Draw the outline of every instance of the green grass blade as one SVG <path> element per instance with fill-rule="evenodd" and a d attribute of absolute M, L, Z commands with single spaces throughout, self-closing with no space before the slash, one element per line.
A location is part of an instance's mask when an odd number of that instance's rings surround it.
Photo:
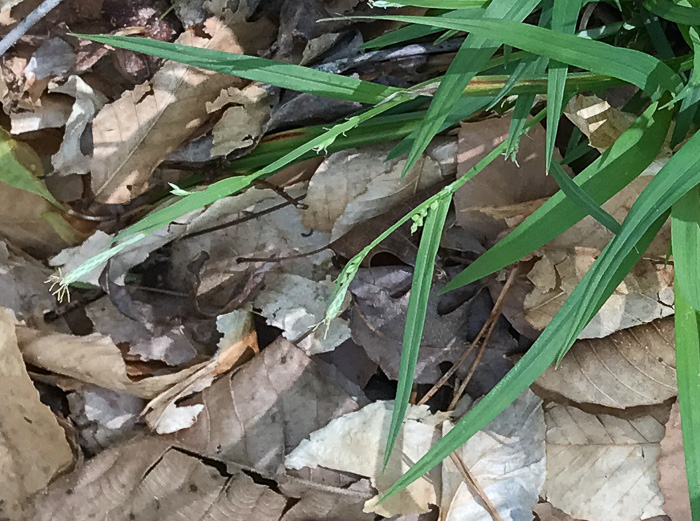
<path fill-rule="evenodd" d="M 673 111 L 669 109 L 659 109 L 659 103 L 654 103 L 620 136 L 610 148 L 574 179 L 598 204 L 602 204 L 639 175 L 654 159 L 664 143 L 671 121 Z M 542 246 L 581 220 L 586 214 L 560 191 L 553 196 L 506 237 L 472 263 L 445 287 L 444 291 L 452 290 L 489 275 L 505 267 Z"/>
<path fill-rule="evenodd" d="M 580 292 L 577 288 L 539 338 L 515 366 L 494 388 L 491 392 L 477 403 L 459 423 L 387 490 L 383 498 L 388 498 L 406 487 L 438 464 L 485 426 L 532 384 L 557 358 L 564 339 L 562 338 L 568 331 L 576 337 L 584 326 L 577 327 L 572 321 L 571 312 L 574 303 L 580 300 Z M 617 285 L 634 265 L 651 242 L 663 223 L 662 218 L 655 224 L 632 249 L 632 252 L 619 263 L 619 268 L 613 272 L 609 272 L 612 288 L 601 286 L 609 296 Z M 593 267 L 584 278 L 592 276 Z M 594 316 L 589 313 L 588 320 Z M 603 303 L 599 301 L 598 308 Z"/>
<path fill-rule="evenodd" d="M 672 211 L 672 245 L 674 261 L 676 292 L 681 292 L 686 302 L 696 310 L 700 310 L 700 186 L 696 186 L 675 204 Z"/>
<path fill-rule="evenodd" d="M 371 104 L 379 103 L 388 96 L 402 90 L 397 88 L 378 84 L 340 75 L 327 73 L 304 67 L 250 56 L 134 37 L 74 34 L 74 36 L 137 52 L 143 53 L 217 72 L 228 74 L 281 87 L 331 98 Z"/>
<path fill-rule="evenodd" d="M 484 7 L 488 4 L 490 0 L 374 0 L 373 5 L 380 8 L 401 7 L 407 6 L 412 7 L 417 7 L 452 10 L 453 9 L 475 9 Z"/>
<path fill-rule="evenodd" d="M 700 394 L 700 314 L 685 301 L 683 292 L 679 292 L 676 284 L 675 307 L 675 333 L 678 398 L 680 410 L 682 431 L 691 514 L 694 521 L 700 520 L 700 410 L 697 399 Z M 699 262 L 700 258 L 696 258 L 694 262 Z"/>
<path fill-rule="evenodd" d="M 700 25 L 700 8 L 682 6 L 675 3 L 671 0 L 645 0 L 642 5 L 652 13 L 660 17 L 679 24 L 692 25 Z"/>
<path fill-rule="evenodd" d="M 452 111 L 455 104 L 471 80 L 485 65 L 500 45 L 485 34 L 476 34 L 472 32 L 463 43 L 449 67 L 436 92 L 423 122 L 414 139 L 404 167 L 404 175 L 412 168 L 421 156 L 432 139 L 439 131 L 446 119 Z M 520 0 L 516 2 L 509 0 L 493 0 L 485 10 L 484 16 L 514 20 L 522 20 L 536 8 L 541 0 Z M 396 20 L 399 21 L 413 21 L 422 17 L 406 17 L 414 20 Z M 459 27 L 443 27 L 447 29 L 464 30 Z M 476 22 L 480 20 L 470 20 L 465 23 Z M 462 20 L 452 16 L 451 20 Z"/>
<path fill-rule="evenodd" d="M 551 174 L 557 184 L 566 197 L 570 199 L 575 204 L 583 211 L 590 215 L 614 234 L 620 233 L 620 224 L 607 212 L 582 188 L 572 180 L 563 169 L 559 163 L 555 161 L 552 166 Z"/>
<path fill-rule="evenodd" d="M 651 55 L 632 49 L 617 47 L 601 42 L 561 33 L 515 21 L 498 19 L 464 20 L 452 17 L 383 16 L 378 18 L 458 30 L 469 31 L 471 36 L 476 35 L 497 37 L 502 43 L 573 66 L 613 77 L 635 85 L 646 92 L 654 101 L 667 91 L 677 93 L 683 88 L 683 81 L 668 65 Z"/>
<path fill-rule="evenodd" d="M 547 106 L 547 118 L 545 148 L 545 156 L 546 172 L 550 171 L 553 157 L 558 126 L 563 112 L 564 95 L 568 70 L 568 65 L 554 60 L 550 65 L 548 73 Z M 581 6 L 581 0 L 558 0 L 554 2 L 552 13 L 552 30 L 560 33 L 573 35 Z"/>
<path fill-rule="evenodd" d="M 673 147 L 682 142 L 685 138 L 692 125 L 700 100 L 700 34 L 694 26 L 687 29 L 687 38 L 691 43 L 693 50 L 693 67 L 689 81 L 675 100 L 682 99 L 681 105 L 672 136 L 671 145 Z"/>
<path fill-rule="evenodd" d="M 434 264 L 452 197 L 451 193 L 434 202 L 428 209 L 415 266 L 409 298 L 402 348 L 396 396 L 383 464 L 386 466 L 393 450 L 404 420 L 410 399 L 423 331 L 434 270 Z"/>

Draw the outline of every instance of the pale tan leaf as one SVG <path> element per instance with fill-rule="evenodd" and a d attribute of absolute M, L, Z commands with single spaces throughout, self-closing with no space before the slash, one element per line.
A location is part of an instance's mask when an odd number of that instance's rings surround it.
<path fill-rule="evenodd" d="M 58 96 L 52 97 L 43 97 L 41 106 L 32 111 L 15 112 L 11 114 L 11 133 L 14 135 L 35 131 L 48 128 L 62 128 L 67 122 L 71 113 L 71 104 L 66 98 Z"/>
<path fill-rule="evenodd" d="M 682 436 L 680 410 L 678 401 L 672 407 L 669 419 L 666 425 L 665 435 L 660 444 L 661 452 L 658 465 L 659 475 L 659 487 L 665 499 L 663 508 L 673 521 L 691 521 L 690 503 Z"/>
<path fill-rule="evenodd" d="M 45 281 L 51 273 L 43 265 L 4 242 L 0 241 L 0 306 L 11 309 L 20 320 L 39 324 L 43 322 L 43 314 L 53 308 L 54 300 Z"/>
<path fill-rule="evenodd" d="M 214 101 L 222 89 L 243 84 L 242 80 L 232 76 L 199 69 L 175 62 L 167 62 L 154 76 L 150 83 L 145 83 L 126 93 L 118 100 L 105 106 L 94 119 L 93 130 L 92 188 L 98 200 L 104 203 L 124 203 L 148 189 L 151 173 L 160 162 L 203 124 L 207 117 L 206 102 Z M 239 27 L 235 31 L 216 16 L 205 22 L 206 37 L 197 36 L 194 29 L 188 29 L 176 41 L 180 44 L 237 53 L 255 54 L 257 49 L 247 47 L 252 43 L 239 40 Z M 241 27 L 241 34 L 248 34 L 249 29 Z M 246 25 L 245 21 L 237 19 L 236 24 Z M 257 35 L 255 44 L 259 44 L 261 35 Z"/>
<path fill-rule="evenodd" d="M 629 419 L 603 414 L 588 414 L 575 407 L 551 404 L 544 409 L 547 428 L 547 479 L 544 496 L 548 502 L 575 518 L 580 518 L 589 521 L 636 521 L 664 513 L 662 509 L 663 498 L 658 488 L 656 467 L 659 450 L 659 443 L 664 434 L 664 423 L 669 407 L 659 405 L 653 414 Z"/>
<path fill-rule="evenodd" d="M 386 212 L 400 202 L 454 174 L 456 147 L 453 139 L 446 139 L 433 144 L 406 176 L 402 177 L 405 159 L 386 161 L 386 156 L 395 145 L 391 143 L 364 148 L 347 150 L 333 154 L 320 165 L 309 183 L 308 194 L 304 202 L 309 207 L 303 213 L 302 222 L 307 228 L 330 233 L 332 241 L 339 238 L 359 223 Z"/>
<path fill-rule="evenodd" d="M 15 331 L 15 321 L 9 312 L 0 307 L 0 388 L 3 398 L 0 408 L 0 509 L 0 517 L 4 514 L 13 520 L 24 519 L 24 502 L 32 494 L 44 488 L 52 478 L 72 464 L 73 456 L 64 432 L 49 408 L 41 403 L 38 392 L 28 376 L 17 342 Z"/>
<path fill-rule="evenodd" d="M 548 392 L 552 392 L 578 403 L 588 403 L 617 408 L 663 403 L 677 394 L 676 381 L 673 318 L 667 318 L 614 333 L 606 338 L 577 340 L 557 368 L 551 367 L 536 381 L 536 386 Z"/>

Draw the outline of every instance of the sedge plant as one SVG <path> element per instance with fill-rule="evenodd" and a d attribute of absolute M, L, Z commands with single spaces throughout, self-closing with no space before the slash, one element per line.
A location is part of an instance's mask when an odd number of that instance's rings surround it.
<path fill-rule="evenodd" d="M 338 315 L 349 285 L 368 251 L 407 221 L 422 232 L 409 301 L 395 407 L 388 437 L 387 458 L 396 443 L 409 402 L 438 247 L 453 193 L 501 155 L 516 156 L 520 138 L 539 121 L 546 121 L 545 164 L 561 190 L 443 288 L 448 292 L 494 273 L 533 252 L 590 214 L 615 235 L 530 349 L 514 367 L 462 420 L 392 486 L 385 496 L 391 496 L 430 470 L 498 415 L 551 365 L 559 362 L 611 294 L 636 263 L 665 221 L 671 218 L 675 277 L 678 389 L 693 520 L 700 521 L 700 303 L 700 134 L 696 132 L 700 99 L 700 34 L 700 6 L 689 0 L 611 0 L 608 4 L 619 12 L 621 22 L 583 31 L 576 27 L 586 0 L 375 0 L 376 7 L 416 6 L 430 8 L 425 16 L 402 16 L 391 10 L 383 18 L 405 24 L 401 28 L 367 43 L 366 48 L 378 48 L 424 38 L 465 37 L 445 75 L 404 90 L 299 66 L 259 58 L 132 37 L 79 35 L 94 41 L 293 90 L 366 104 L 366 110 L 330 126 L 309 128 L 294 132 L 292 137 L 263 142 L 249 155 L 231 164 L 235 174 L 197 191 L 184 192 L 170 204 L 150 213 L 118 234 L 110 248 L 59 279 L 63 288 L 151 232 L 196 209 L 245 190 L 254 182 L 307 157 L 386 140 L 401 140 L 389 157 L 407 156 L 405 171 L 410 170 L 436 135 L 464 119 L 510 101 L 513 115 L 508 139 L 485 156 L 470 171 L 410 211 L 346 264 L 338 279 L 327 310 L 326 322 Z M 564 104 L 575 92 L 600 92 L 617 85 L 637 86 L 634 122 L 606 151 L 592 161 L 572 180 L 564 172 L 553 151 Z M 671 130 L 675 153 L 640 194 L 621 224 L 600 207 L 651 165 Z M 546 95 L 546 107 L 531 118 L 537 95 Z M 579 156 L 589 150 L 584 140 L 575 152 Z"/>

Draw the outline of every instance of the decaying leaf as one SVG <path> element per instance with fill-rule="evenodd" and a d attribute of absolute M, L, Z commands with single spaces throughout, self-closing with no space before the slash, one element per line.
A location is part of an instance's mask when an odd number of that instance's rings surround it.
<path fill-rule="evenodd" d="M 207 111 L 211 113 L 222 109 L 226 109 L 221 117 L 212 130 L 213 138 L 213 146 L 210 153 L 212 157 L 225 156 L 237 150 L 249 147 L 255 143 L 262 133 L 264 124 L 269 117 L 270 111 L 271 97 L 266 90 L 256 84 L 252 84 L 243 89 L 233 87 L 223 90 L 217 99 L 207 105 Z"/>
<path fill-rule="evenodd" d="M 104 203 L 123 203 L 144 192 L 149 186 L 150 174 L 165 157 L 188 138 L 207 118 L 206 102 L 214 101 L 222 89 L 243 84 L 238 78 L 169 61 L 158 71 L 150 82 L 138 86 L 132 91 L 128 91 L 118 100 L 105 106 L 96 116 L 93 123 L 92 187 L 97 199 Z M 197 36 L 194 29 L 187 30 L 176 40 L 179 44 L 238 53 L 256 53 L 250 41 L 241 41 L 239 34 L 250 35 L 249 29 L 234 32 L 231 27 L 215 16 L 205 22 L 206 37 Z M 259 33 L 255 38 L 257 45 L 266 37 Z M 237 20 L 241 25 L 247 22 Z"/>
<path fill-rule="evenodd" d="M 538 521 L 584 521 L 582 520 L 577 520 L 553 506 L 549 503 L 546 502 L 537 504 L 533 507 L 533 511 L 537 516 Z"/>
<path fill-rule="evenodd" d="M 590 146 L 598 149 L 601 153 L 608 149 L 631 124 L 635 120 L 635 116 L 612 107 L 608 102 L 594 95 L 577 94 L 569 102 L 564 111 L 564 115 L 585 134 L 589 141 Z M 658 172 L 672 155 L 668 138 L 657 157 L 645 170 L 641 175 L 652 175 Z"/>
<path fill-rule="evenodd" d="M 31 111 L 16 112 L 11 114 L 11 134 L 16 135 L 48 128 L 60 128 L 66 125 L 71 113 L 71 105 L 69 101 L 62 97 L 57 97 L 45 96 L 40 106 Z"/>
<path fill-rule="evenodd" d="M 678 401 L 672 406 L 670 416 L 666 426 L 665 435 L 660 444 L 660 455 L 658 464 L 659 478 L 659 487 L 665 499 L 663 506 L 664 511 L 670 516 L 673 521 L 691 521 L 690 503 L 682 436 L 680 410 Z"/>
<path fill-rule="evenodd" d="M 573 517 L 593 521 L 636 521 L 665 513 L 662 509 L 663 498 L 658 486 L 656 465 L 659 452 L 659 443 L 664 435 L 664 422 L 668 413 L 668 406 L 659 406 L 652 414 L 629 419 L 603 414 L 588 414 L 575 407 L 551 404 L 544 409 L 547 428 L 547 479 L 544 496 L 549 503 Z"/>
<path fill-rule="evenodd" d="M 342 376 L 336 374 L 332 377 L 294 345 L 280 337 L 240 370 L 221 378 L 200 395 L 184 400 L 183 405 L 204 404 L 204 409 L 198 420 L 191 428 L 177 433 L 178 444 L 194 452 L 227 462 L 234 462 L 253 469 L 268 477 L 273 477 L 283 470 L 284 457 L 311 432 L 324 426 L 332 419 L 358 409 L 357 401 L 335 382 Z"/>
<path fill-rule="evenodd" d="M 26 499 L 35 492 L 44 488 L 52 478 L 72 464 L 73 456 L 64 432 L 49 408 L 41 403 L 39 394 L 27 374 L 15 333 L 15 321 L 10 312 L 0 308 L 0 384 L 3 398 L 0 413 L 2 420 L 0 424 L 0 517 L 7 517 L 12 520 L 24 519 Z"/>
<path fill-rule="evenodd" d="M 368 476 L 380 495 L 438 440 L 451 426 L 442 412 L 432 416 L 426 406 L 411 406 L 396 446 L 384 471 L 382 465 L 387 433 L 393 407 L 393 403 L 379 401 L 330 422 L 328 426 L 314 433 L 289 455 L 286 461 L 287 468 L 296 468 L 321 466 Z M 474 476 L 484 487 L 504 519 L 518 519 L 516 512 L 528 512 L 536 502 L 544 481 L 544 425 L 540 399 L 527 391 L 486 427 L 468 441 L 460 450 L 460 454 Z M 440 505 L 443 517 L 450 520 L 487 520 L 491 517 L 462 481 L 462 476 L 452 463 L 443 463 L 396 495 L 380 503 L 377 496 L 365 504 L 365 510 L 386 516 L 427 512 L 431 504 Z M 503 474 L 503 461 L 508 461 L 509 472 Z"/>
<path fill-rule="evenodd" d="M 14 248 L 9 249 L 7 243 L 0 241 L 0 304 L 6 308 L 10 308 L 19 319 L 31 323 L 38 324 L 43 321 L 43 314 L 52 308 L 54 301 L 45 282 L 50 273 L 38 262 Z"/>
<path fill-rule="evenodd" d="M 85 174 L 90 171 L 90 157 L 81 151 L 81 139 L 87 127 L 92 121 L 94 116 L 104 105 L 108 101 L 105 96 L 91 87 L 78 76 L 73 75 L 63 84 L 51 90 L 51 92 L 65 94 L 75 98 L 70 114 L 66 122 L 66 127 L 63 141 L 57 153 L 52 156 L 51 161 L 56 175 Z"/>
<path fill-rule="evenodd" d="M 454 196 L 456 215 L 456 224 L 485 244 L 492 242 L 507 226 L 503 219 L 480 210 L 485 207 L 504 207 L 540 199 L 554 194 L 558 189 L 557 184 L 551 176 L 545 174 L 545 162 L 544 153 L 545 131 L 541 125 L 536 125 L 521 140 L 516 162 L 502 157 L 497 158 L 478 175 L 466 183 Z M 462 123 L 459 135 L 458 175 L 463 175 L 481 160 L 494 148 L 507 140 L 511 117 L 489 118 L 478 122 Z"/>
<path fill-rule="evenodd" d="M 536 386 L 548 392 L 552 392 L 578 403 L 588 403 L 617 408 L 659 404 L 677 395 L 676 380 L 673 318 L 667 318 L 614 333 L 606 338 L 577 340 L 557 368 L 551 367 L 536 381 Z"/>
<path fill-rule="evenodd" d="M 303 212 L 302 223 L 309 229 L 331 233 L 331 240 L 336 240 L 358 224 L 383 213 L 398 203 L 435 184 L 454 175 L 456 149 L 454 140 L 447 139 L 438 142 L 430 147 L 422 158 L 408 174 L 402 178 L 402 173 L 405 160 L 384 160 L 395 144 L 389 143 L 361 149 L 353 149 L 334 153 L 319 166 L 309 184 L 308 195 L 304 202 L 309 208 Z"/>
<path fill-rule="evenodd" d="M 266 276 L 265 290 L 253 300 L 253 306 L 260 309 L 260 314 L 266 318 L 267 323 L 281 329 L 285 338 L 294 341 L 309 354 L 317 354 L 330 351 L 350 338 L 350 329 L 344 319 L 333 320 L 328 326 L 321 325 L 334 284 L 331 280 L 317 282 L 297 275 L 285 273 L 275 274 Z"/>

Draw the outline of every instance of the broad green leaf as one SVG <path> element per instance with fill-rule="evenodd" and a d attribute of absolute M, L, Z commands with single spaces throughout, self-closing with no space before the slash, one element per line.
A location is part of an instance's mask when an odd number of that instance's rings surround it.
<path fill-rule="evenodd" d="M 331 98 L 371 104 L 379 103 L 388 96 L 402 90 L 349 77 L 319 71 L 309 68 L 256 57 L 135 37 L 75 34 L 74 36 L 137 52 L 143 53 L 217 72 L 228 74 L 285 88 Z"/>
<path fill-rule="evenodd" d="M 404 173 L 408 172 L 419 159 L 434 136 L 438 133 L 464 90 L 472 79 L 487 63 L 487 62 L 501 44 L 489 38 L 492 34 L 478 34 L 471 32 L 460 48 L 450 65 L 435 94 L 422 125 L 418 130 L 414 139 L 404 167 Z M 536 8 L 541 0 L 520 0 L 516 2 L 509 0 L 493 0 L 483 13 L 487 17 L 511 20 L 522 20 Z M 405 17 L 413 20 L 397 20 L 401 17 L 389 17 L 398 21 L 414 21 L 423 17 Z M 443 27 L 447 29 L 464 30 L 458 27 Z M 481 20 L 467 20 L 467 24 Z M 453 16 L 449 20 L 462 20 Z"/>
<path fill-rule="evenodd" d="M 671 122 L 673 111 L 667 108 L 660 110 L 658 102 L 651 105 L 613 144 L 610 148 L 574 179 L 598 204 L 602 204 L 638 176 L 655 158 L 664 142 Z M 503 239 L 472 263 L 445 287 L 445 292 L 478 280 L 507 266 L 542 246 L 575 224 L 587 214 L 565 197 L 564 192 L 558 192 Z"/>
<path fill-rule="evenodd" d="M 423 332 L 432 282 L 435 260 L 440 243 L 445 222 L 453 195 L 449 193 L 431 204 L 427 210 L 427 217 L 420 213 L 413 218 L 425 221 L 418 251 L 409 298 L 402 348 L 396 396 L 384 459 L 384 466 L 386 467 L 401 429 L 409 403 Z"/>
<path fill-rule="evenodd" d="M 514 21 L 485 19 L 477 20 L 465 20 L 452 17 L 435 17 L 395 16 L 381 16 L 379 18 L 451 29 L 469 31 L 470 35 L 495 36 L 503 43 L 536 54 L 593 72 L 614 77 L 635 85 L 646 92 L 653 100 L 657 100 L 664 92 L 678 93 L 682 89 L 683 83 L 680 77 L 666 64 L 653 56 L 631 49 L 617 47 L 601 42 L 555 32 L 550 30 Z"/>
<path fill-rule="evenodd" d="M 675 278 L 676 292 L 681 292 L 686 302 L 696 310 L 700 310 L 700 186 L 696 186 L 685 195 L 673 206 L 672 215 L 672 244 L 675 272 Z"/>
<path fill-rule="evenodd" d="M 575 204 L 582 210 L 599 222 L 614 234 L 620 233 L 620 224 L 607 212 L 582 188 L 571 179 L 556 160 L 552 165 L 551 175 L 565 196 Z"/>
<path fill-rule="evenodd" d="M 700 314 L 685 301 L 684 294 L 676 284 L 675 301 L 675 333 L 678 398 L 680 410 L 684 453 L 692 519 L 696 521 L 700 519 L 700 410 L 697 399 L 700 394 Z M 695 262 L 700 262 L 700 258 L 695 257 Z"/>
<path fill-rule="evenodd" d="M 563 110 L 564 96 L 568 66 L 558 61 L 554 61 L 550 64 L 548 74 L 546 139 L 545 144 L 545 156 L 546 172 L 550 171 L 553 157 L 558 126 Z M 582 0 L 558 0 L 554 2 L 552 13 L 552 30 L 564 34 L 574 34 Z"/>
<path fill-rule="evenodd" d="M 6 130 L 0 129 L 0 160 L 2 164 L 0 171 L 0 181 L 15 188 L 30 192 L 41 197 L 58 208 L 63 207 L 54 197 L 47 188 L 44 182 L 37 177 L 37 173 L 29 169 L 31 165 L 39 169 L 41 168 L 41 160 L 29 146 L 21 142 L 15 141 Z"/>
<path fill-rule="evenodd" d="M 642 5 L 652 13 L 658 16 L 679 24 L 692 25 L 700 25 L 700 8 L 683 6 L 677 4 L 671 0 L 645 0 Z"/>
<path fill-rule="evenodd" d="M 700 183 L 700 156 L 697 152 L 700 141 L 700 133 L 696 133 L 664 166 L 652 179 L 633 204 L 619 232 L 606 247 L 531 348 L 501 382 L 468 413 L 447 436 L 442 439 L 401 478 L 387 492 L 385 497 L 391 496 L 431 469 L 495 417 L 526 389 L 549 365 L 562 359 L 581 332 L 644 252 L 668 217 L 670 207 Z M 689 368 L 697 375 L 697 366 Z"/>

